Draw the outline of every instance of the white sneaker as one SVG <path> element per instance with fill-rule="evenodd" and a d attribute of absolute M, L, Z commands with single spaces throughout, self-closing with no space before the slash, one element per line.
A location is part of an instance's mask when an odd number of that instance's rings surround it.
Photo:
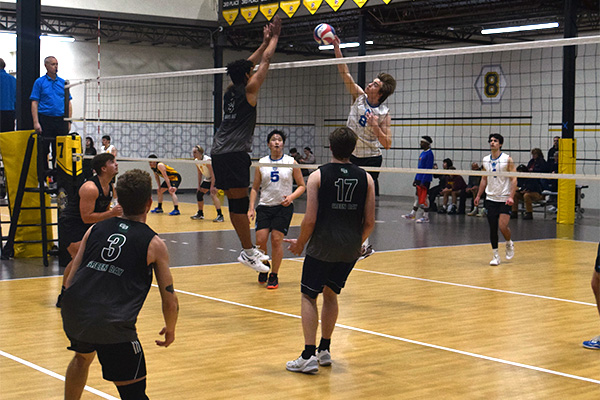
<path fill-rule="evenodd" d="M 361 254 L 358 259 L 357 261 L 360 261 L 370 256 L 375 253 L 375 251 L 372 247 L 371 245 L 366 245 L 368 246 L 362 245 L 361 250 Z"/>
<path fill-rule="evenodd" d="M 286 370 L 294 372 L 311 373 L 310 374 L 318 372 L 318 362 L 317 357 L 313 355 L 308 359 L 304 359 L 300 356 L 298 359 L 286 362 Z"/>
<path fill-rule="evenodd" d="M 511 243 L 507 243 L 506 246 L 506 259 L 509 260 L 513 258 L 514 256 L 514 243 L 510 244 Z"/>
<path fill-rule="evenodd" d="M 476 216 L 478 213 L 478 209 L 476 206 L 472 211 L 467 214 L 469 216 Z"/>
<path fill-rule="evenodd" d="M 491 260 L 489 264 L 492 266 L 498 266 L 500 263 L 500 257 L 498 255 L 494 255 L 493 259 Z"/>
<path fill-rule="evenodd" d="M 258 272 L 269 272 L 270 268 L 264 264 L 259 255 L 260 251 L 259 252 L 256 248 L 252 255 L 247 255 L 245 250 L 242 250 L 240 254 L 237 259 L 241 263 L 249 267 Z"/>
<path fill-rule="evenodd" d="M 414 220 L 416 217 L 416 215 L 412 213 L 408 213 L 410 214 L 402 215 L 402 218 L 410 220 Z"/>
<path fill-rule="evenodd" d="M 261 261 L 269 261 L 271 260 L 270 256 L 258 247 L 257 246 L 253 246 L 253 248 L 258 255 Z"/>
<path fill-rule="evenodd" d="M 415 222 L 420 224 L 425 223 L 429 223 L 430 221 L 428 217 L 424 217 L 417 219 Z"/>
<path fill-rule="evenodd" d="M 332 363 L 331 355 L 329 351 L 330 350 L 318 350 L 317 352 L 317 356 L 318 364 L 321 366 L 330 366 Z"/>

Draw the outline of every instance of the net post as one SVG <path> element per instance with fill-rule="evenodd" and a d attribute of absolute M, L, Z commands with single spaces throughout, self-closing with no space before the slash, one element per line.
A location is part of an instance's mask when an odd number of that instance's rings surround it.
<path fill-rule="evenodd" d="M 575 218 L 575 207 L 576 181 L 571 179 L 559 179 L 558 183 L 557 224 L 574 224 Z M 576 171 L 576 140 L 572 138 L 570 139 L 560 139 L 559 146 L 559 174 L 574 174 Z"/>

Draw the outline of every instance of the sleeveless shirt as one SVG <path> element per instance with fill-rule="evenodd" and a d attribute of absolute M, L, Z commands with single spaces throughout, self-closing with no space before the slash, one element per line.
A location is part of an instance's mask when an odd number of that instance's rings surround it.
<path fill-rule="evenodd" d="M 168 177 L 170 181 L 177 181 L 181 180 L 181 175 L 173 168 L 161 162 L 158 162 L 156 167 L 152 168 L 151 166 L 152 171 L 160 178 L 162 178 L 162 174 L 160 170 L 158 168 L 158 164 L 162 163 L 165 167 L 167 176 Z"/>
<path fill-rule="evenodd" d="M 376 107 L 369 105 L 366 94 L 363 94 L 356 99 L 352 105 L 347 121 L 346 125 L 350 128 L 357 134 L 358 138 L 354 152 L 352 154 L 356 157 L 376 157 L 382 154 L 377 136 L 372 132 L 372 128 L 367 125 L 367 119 L 366 114 L 369 113 L 378 116 L 378 122 L 381 123 L 384 118 L 388 115 L 390 109 L 385 105 L 381 104 Z"/>
<path fill-rule="evenodd" d="M 511 194 L 511 179 L 508 177 L 488 176 L 487 181 L 487 185 L 485 190 L 486 194 L 486 199 L 489 200 L 499 202 L 505 202 Z M 499 157 L 495 159 L 491 159 L 491 154 L 484 157 L 483 160 L 483 166 L 486 171 L 508 172 L 508 165 L 509 155 L 505 153 L 501 153 Z"/>
<path fill-rule="evenodd" d="M 270 206 L 279 206 L 283 200 L 284 196 L 290 195 L 293 191 L 293 168 L 285 167 L 260 167 L 261 179 L 261 189 L 259 205 Z M 272 160 L 269 155 L 260 159 L 259 163 L 293 164 L 294 158 L 288 155 L 284 155 L 279 160 Z"/>
<path fill-rule="evenodd" d="M 212 178 L 212 176 L 209 169 L 209 164 L 196 164 L 198 170 L 202 175 L 202 181 L 205 182 L 211 182 Z M 202 159 L 199 161 L 210 161 L 211 157 L 204 155 Z M 199 159 L 194 159 L 197 160 Z"/>
<path fill-rule="evenodd" d="M 319 167 L 321 174 L 321 182 L 318 195 L 319 203 L 315 228 L 307 247 L 306 254 L 321 261 L 332 262 L 355 262 L 360 255 L 361 251 L 364 211 L 368 185 L 366 174 L 364 170 L 352 164 L 338 163 L 330 163 Z"/>
<path fill-rule="evenodd" d="M 237 152 L 251 152 L 253 136 L 256 123 L 257 108 L 249 104 L 246 98 L 246 89 L 245 84 L 231 86 L 226 92 L 224 96 L 224 111 L 223 120 L 219 128 L 215 134 L 211 154 L 223 154 Z"/>
<path fill-rule="evenodd" d="M 152 283 L 152 269 L 147 263 L 147 253 L 150 242 L 156 234 L 153 230 L 143 223 L 116 217 L 95 224 L 88 237 L 81 264 L 77 270 L 70 287 L 64 291 L 61 308 L 64 330 L 70 338 L 93 344 L 108 344 L 132 341 L 137 339 L 135 323 Z"/>
<path fill-rule="evenodd" d="M 104 194 L 98 175 L 95 175 L 86 181 L 90 181 L 94 183 L 98 189 L 99 195 L 95 202 L 94 211 L 95 213 L 106 212 L 113 198 L 113 187 L 112 183 L 109 183 L 109 188 L 108 195 Z M 81 218 L 80 209 L 80 202 L 79 191 L 76 191 L 72 199 L 70 199 L 65 209 L 61 214 L 61 218 L 65 218 L 77 220 L 79 222 L 83 225 L 91 226 L 91 224 L 85 224 Z"/>

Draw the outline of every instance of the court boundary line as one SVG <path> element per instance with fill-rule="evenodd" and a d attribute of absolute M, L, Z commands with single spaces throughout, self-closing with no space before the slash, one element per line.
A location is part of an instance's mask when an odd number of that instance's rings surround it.
<path fill-rule="evenodd" d="M 64 382 L 66 377 L 55 372 L 23 359 L 1 350 L 0 351 L 0 356 L 3 356 L 18 363 L 31 368 L 37 371 Z M 120 400 L 115 397 L 92 387 L 85 385 L 84 390 L 96 395 L 105 399 L 112 400 Z"/>
<path fill-rule="evenodd" d="M 600 385 L 600 380 L 579 376 L 532 365 L 506 360 L 495 357 L 487 356 L 475 353 L 451 348 L 400 337 L 343 324 L 337 323 L 334 325 L 340 328 L 385 338 L 435 349 L 479 359 L 539 372 L 595 384 Z M 182 290 L 177 289 L 174 291 L 184 294 L 196 297 L 228 304 L 263 312 L 290 317 L 301 320 L 301 316 L 279 311 L 273 310 L 209 296 Z M 157 287 L 154 283 L 152 286 Z"/>

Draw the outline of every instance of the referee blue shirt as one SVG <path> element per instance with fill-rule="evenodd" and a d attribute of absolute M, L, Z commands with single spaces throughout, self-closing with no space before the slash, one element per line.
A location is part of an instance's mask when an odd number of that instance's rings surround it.
<path fill-rule="evenodd" d="M 30 98 L 30 100 L 38 101 L 38 113 L 48 116 L 57 117 L 62 117 L 65 115 L 64 104 L 64 92 L 65 80 L 57 76 L 55 80 L 53 80 L 46 74 L 35 81 Z M 71 100 L 72 96 L 69 96 L 69 100 Z"/>
<path fill-rule="evenodd" d="M 0 110 L 5 111 L 11 111 L 15 110 L 16 100 L 16 78 L 9 74 L 2 68 L 0 71 Z"/>

